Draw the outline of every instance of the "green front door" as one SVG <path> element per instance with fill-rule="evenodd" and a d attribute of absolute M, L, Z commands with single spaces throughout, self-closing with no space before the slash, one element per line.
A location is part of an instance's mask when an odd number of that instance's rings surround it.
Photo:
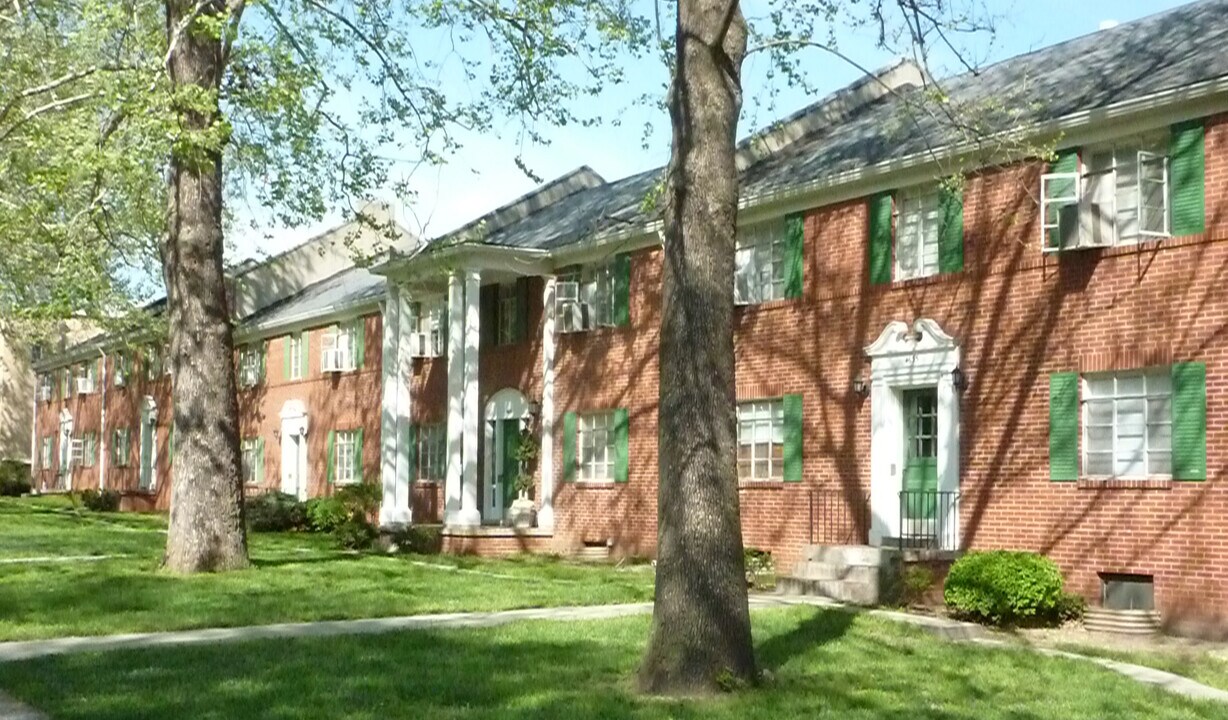
<path fill-rule="evenodd" d="M 520 435 L 520 420 L 516 419 L 500 420 L 501 426 L 499 434 L 502 439 L 502 466 L 499 480 L 502 491 L 503 507 L 505 511 L 516 498 L 515 481 L 518 474 L 518 464 L 516 456 Z"/>
<path fill-rule="evenodd" d="M 903 391 L 903 400 L 905 423 L 905 458 L 903 478 L 903 515 L 907 518 L 931 519 L 935 516 L 937 500 L 937 397 L 936 387 Z"/>

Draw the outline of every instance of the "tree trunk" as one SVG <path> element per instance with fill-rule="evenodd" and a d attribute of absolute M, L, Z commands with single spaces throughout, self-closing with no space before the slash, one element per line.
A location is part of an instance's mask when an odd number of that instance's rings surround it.
<path fill-rule="evenodd" d="M 165 564 L 173 572 L 190 573 L 233 569 L 248 566 L 244 520 L 232 332 L 223 271 L 222 205 L 223 201 L 222 154 L 218 124 L 222 121 L 218 97 L 225 62 L 220 39 L 190 27 L 174 36 L 197 5 L 190 0 L 166 0 L 167 38 L 173 45 L 167 62 L 181 131 L 170 156 L 168 214 L 168 234 L 162 256 L 167 291 L 175 450 L 172 472 L 171 507 Z M 218 16 L 224 12 L 224 3 L 217 0 L 205 7 L 202 16 Z M 195 85 L 204 92 L 184 92 Z"/>
<path fill-rule="evenodd" d="M 658 694 L 708 693 L 755 680 L 756 672 L 749 618 L 737 488 L 734 350 L 732 329 L 737 181 L 734 143 L 741 104 L 740 69 L 746 46 L 746 27 L 737 0 L 679 0 L 676 65 L 669 100 L 673 132 L 665 198 L 663 300 L 660 340 L 658 554 L 653 630 L 639 676 L 642 691 Z"/>

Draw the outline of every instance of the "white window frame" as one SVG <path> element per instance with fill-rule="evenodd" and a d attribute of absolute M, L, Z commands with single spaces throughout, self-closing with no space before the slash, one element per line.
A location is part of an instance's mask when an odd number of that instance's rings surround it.
<path fill-rule="evenodd" d="M 735 249 L 734 295 L 736 305 L 752 305 L 785 298 L 788 266 L 784 221 L 783 217 L 738 228 Z"/>
<path fill-rule="evenodd" d="M 83 434 L 71 437 L 70 443 L 69 466 L 74 469 L 78 467 L 85 467 L 85 440 Z"/>
<path fill-rule="evenodd" d="M 1168 139 L 1161 133 L 1150 133 L 1105 144 L 1085 147 L 1079 151 L 1077 172 L 1048 173 L 1041 175 L 1041 251 L 1049 253 L 1073 249 L 1133 245 L 1144 240 L 1171 237 L 1170 179 Z M 1061 232 L 1061 207 L 1078 206 L 1074 242 L 1053 247 L 1047 246 L 1049 231 Z M 1072 182 L 1073 194 L 1049 198 L 1049 188 L 1057 182 Z M 1161 204 L 1155 207 L 1143 204 L 1149 185 L 1160 194 Z M 1093 209 L 1107 204 L 1112 208 L 1106 215 L 1112 220 L 1098 223 Z M 1149 210 L 1161 212 L 1159 230 L 1148 230 Z M 1123 227 L 1130 224 L 1132 212 L 1134 233 L 1123 235 Z M 1108 228 L 1111 236 L 1094 237 L 1102 228 Z M 1092 196 L 1108 182 L 1100 198 Z M 1112 161 L 1102 166 L 1098 161 L 1107 157 Z M 1154 170 L 1148 174 L 1147 169 L 1159 167 L 1158 177 Z M 1054 213 L 1050 207 L 1060 208 Z"/>
<path fill-rule="evenodd" d="M 1173 395 L 1170 368 L 1166 368 L 1087 374 L 1081 378 L 1081 475 L 1093 479 L 1123 479 L 1172 478 L 1172 411 Z M 1119 473 L 1119 457 L 1122 434 L 1119 417 L 1120 407 L 1124 402 L 1140 402 L 1143 409 L 1143 452 L 1141 462 L 1144 472 L 1140 474 Z M 1091 404 L 1110 403 L 1112 407 L 1112 420 L 1108 423 L 1092 423 Z M 1112 470 L 1109 474 L 1090 472 L 1091 455 L 1105 455 L 1107 452 Z M 1092 449 L 1093 430 L 1109 430 L 1110 449 Z M 1093 396 L 1090 387 L 1091 383 L 1112 380 L 1113 394 Z M 1122 380 L 1142 379 L 1143 392 L 1126 392 L 1121 389 Z M 1159 460 L 1167 456 L 1169 472 L 1151 472 L 1152 460 Z M 1152 429 L 1168 427 L 1167 444 L 1152 439 Z M 1167 406 L 1167 416 L 1160 410 Z"/>
<path fill-rule="evenodd" d="M 941 190 L 935 185 L 925 185 L 907 189 L 898 193 L 898 202 L 894 203 L 895 222 L 894 257 L 896 280 L 903 280 L 934 276 L 940 273 L 939 247 L 942 218 Z M 911 269 L 903 266 L 900 260 L 904 254 L 901 249 L 904 245 L 910 245 L 915 262 Z"/>
<path fill-rule="evenodd" d="M 577 479 L 582 482 L 613 482 L 617 452 L 615 447 L 616 439 L 614 410 L 577 414 L 577 457 L 579 465 Z"/>
<path fill-rule="evenodd" d="M 54 392 L 52 379 L 50 373 L 41 373 L 39 381 L 39 399 L 43 402 L 51 402 Z"/>
<path fill-rule="evenodd" d="M 146 377 L 148 381 L 153 381 L 157 380 L 159 374 L 160 366 L 163 365 L 162 354 L 159 350 L 152 348 L 146 352 L 144 357 Z"/>
<path fill-rule="evenodd" d="M 355 472 L 355 453 L 361 451 L 357 446 L 358 431 L 354 430 L 340 430 L 335 432 L 334 441 L 334 484 L 339 486 L 356 484 L 359 480 Z"/>
<path fill-rule="evenodd" d="M 260 384 L 260 370 L 261 358 L 263 354 L 262 349 L 259 345 L 250 345 L 242 348 L 240 352 L 240 377 L 241 385 L 246 388 L 254 387 Z"/>
<path fill-rule="evenodd" d="M 75 387 L 77 394 L 91 394 L 95 392 L 96 388 L 96 365 L 92 360 L 79 366 L 78 370 L 75 374 Z"/>
<path fill-rule="evenodd" d="M 435 423 L 419 426 L 417 436 L 415 479 L 419 481 L 441 482 L 445 479 L 447 460 L 447 430 L 446 423 Z"/>
<path fill-rule="evenodd" d="M 130 465 L 131 453 L 131 432 L 130 428 L 116 428 L 112 434 L 113 445 L 112 449 L 112 458 L 113 462 L 116 467 L 127 467 Z"/>
<path fill-rule="evenodd" d="M 445 353 L 448 335 L 446 307 L 441 299 L 428 302 L 422 301 L 411 303 L 410 308 L 409 329 L 412 357 L 442 357 Z"/>
<path fill-rule="evenodd" d="M 128 371 L 127 353 L 117 352 L 114 356 L 114 360 L 113 383 L 115 387 L 123 387 L 127 384 Z"/>
<path fill-rule="evenodd" d="M 330 327 L 322 334 L 322 350 L 321 367 L 323 372 L 348 372 L 356 369 L 354 353 L 356 336 L 353 327 L 348 325 L 337 324 Z"/>
<path fill-rule="evenodd" d="M 305 376 L 305 371 L 302 352 L 303 344 L 306 340 L 304 333 L 292 333 L 288 336 L 288 340 L 285 344 L 283 352 L 290 352 L 289 363 L 290 373 L 289 380 L 302 380 Z"/>
<path fill-rule="evenodd" d="M 600 327 L 612 327 L 616 325 L 616 262 L 614 257 L 604 261 L 566 269 L 557 274 L 555 289 L 555 301 L 559 332 L 564 333 L 580 332 Z"/>
<path fill-rule="evenodd" d="M 241 458 L 242 472 L 245 485 L 257 485 L 259 480 L 258 474 L 259 454 L 259 439 L 255 437 L 249 437 L 242 440 L 241 451 Z"/>
<path fill-rule="evenodd" d="M 737 406 L 738 477 L 740 481 L 784 481 L 784 415 L 783 398 L 739 402 Z M 743 448 L 748 449 L 749 472 L 744 472 Z M 766 433 L 768 440 L 762 440 L 759 433 Z M 779 454 L 775 451 L 779 445 Z"/>
<path fill-rule="evenodd" d="M 40 463 L 40 467 L 45 470 L 51 469 L 54 462 L 54 455 L 53 448 L 54 436 L 47 435 L 42 438 Z"/>

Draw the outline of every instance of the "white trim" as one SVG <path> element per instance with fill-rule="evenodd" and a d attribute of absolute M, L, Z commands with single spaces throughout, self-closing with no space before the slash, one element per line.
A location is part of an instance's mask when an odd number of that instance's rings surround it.
<path fill-rule="evenodd" d="M 538 527 L 544 530 L 553 531 L 555 520 L 553 506 L 554 467 L 553 460 L 555 362 L 556 340 L 556 321 L 555 302 L 556 278 L 549 276 L 545 278 L 543 294 L 542 347 L 542 367 L 543 377 L 540 416 L 540 448 L 539 453 L 540 495 L 537 516 Z"/>
<path fill-rule="evenodd" d="M 399 448 L 400 390 L 398 354 L 401 341 L 402 323 L 407 319 L 401 315 L 400 290 L 394 283 L 387 283 L 382 326 L 381 393 L 381 473 L 382 495 L 379 514 L 379 524 L 385 526 L 391 524 L 396 513 L 398 454 L 405 449 Z"/>
<path fill-rule="evenodd" d="M 307 500 L 310 484 L 310 464 L 307 458 L 307 436 L 309 424 L 306 405 L 301 400 L 292 399 L 285 402 L 279 414 L 281 422 L 281 452 L 279 489 L 283 492 L 294 494 L 301 500 Z M 288 472 L 293 466 L 298 466 L 300 472 L 293 480 L 293 487 L 288 488 Z"/>
<path fill-rule="evenodd" d="M 953 372 L 960 364 L 960 349 L 954 339 L 932 319 L 917 319 L 911 328 L 903 321 L 891 321 L 865 351 L 871 362 L 871 517 L 870 544 L 881 545 L 885 538 L 899 537 L 900 492 L 902 488 L 904 452 L 904 413 L 902 405 L 902 390 L 934 386 L 937 391 L 938 413 L 937 475 L 939 492 L 959 492 L 959 450 L 960 444 L 959 395 L 954 385 Z M 942 541 L 960 541 L 957 504 L 951 504 L 945 517 L 937 518 L 947 529 L 937 534 Z"/>
<path fill-rule="evenodd" d="M 462 481 L 461 506 L 457 521 L 461 525 L 478 525 L 481 521 L 478 495 L 480 438 L 479 353 L 481 316 L 480 299 L 481 270 L 469 268 L 462 272 L 464 282 L 463 393 Z"/>
<path fill-rule="evenodd" d="M 459 273 L 451 273 L 448 278 L 448 297 L 447 398 L 448 407 L 447 421 L 448 455 L 445 484 L 445 501 L 444 522 L 449 525 L 457 523 L 461 508 L 463 446 L 464 386 L 464 283 Z"/>

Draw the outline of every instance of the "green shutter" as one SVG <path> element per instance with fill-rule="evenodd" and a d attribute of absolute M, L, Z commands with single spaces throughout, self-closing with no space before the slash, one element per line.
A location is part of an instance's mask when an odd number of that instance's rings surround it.
<path fill-rule="evenodd" d="M 962 189 L 943 187 L 940 192 L 939 269 L 941 273 L 952 273 L 962 271 L 964 266 L 964 227 Z"/>
<path fill-rule="evenodd" d="M 1207 480 L 1206 415 L 1206 367 L 1203 362 L 1175 363 L 1172 368 L 1173 399 L 1172 406 L 1172 466 L 1174 480 Z"/>
<path fill-rule="evenodd" d="M 264 439 L 261 437 L 256 439 L 256 456 L 255 481 L 257 485 L 263 485 L 264 477 L 264 465 L 265 461 L 264 452 Z"/>
<path fill-rule="evenodd" d="M 300 364 L 300 374 L 303 379 L 309 377 L 310 338 L 310 330 L 303 330 L 298 334 L 299 340 Z"/>
<path fill-rule="evenodd" d="M 363 474 L 363 429 L 359 428 L 355 430 L 355 436 L 353 460 L 353 476 L 356 482 L 361 483 L 364 481 Z"/>
<path fill-rule="evenodd" d="M 803 455 L 802 396 L 798 394 L 785 395 L 782 401 L 783 409 L 784 435 L 783 460 L 783 480 L 787 482 L 800 482 L 802 478 Z"/>
<path fill-rule="evenodd" d="M 573 411 L 564 414 L 563 431 L 563 473 L 562 478 L 565 483 L 576 480 L 577 458 L 577 415 Z"/>
<path fill-rule="evenodd" d="M 631 263 L 630 255 L 625 252 L 614 257 L 614 325 L 624 327 L 630 325 L 630 285 Z"/>
<path fill-rule="evenodd" d="M 1074 481 L 1078 480 L 1079 466 L 1078 433 L 1079 423 L 1079 375 L 1073 372 L 1050 373 L 1049 408 L 1049 445 L 1050 449 L 1049 468 L 1051 481 Z"/>
<path fill-rule="evenodd" d="M 326 453 L 326 463 L 327 483 L 332 486 L 335 481 L 335 447 L 336 431 L 329 431 L 327 436 Z"/>
<path fill-rule="evenodd" d="M 1049 165 L 1048 173 L 1077 173 L 1079 169 L 1079 148 L 1068 148 L 1056 152 L 1056 159 Z M 1054 197 L 1068 196 L 1074 193 L 1073 180 L 1068 181 L 1052 182 L 1047 186 L 1049 196 Z M 1058 227 L 1049 231 L 1049 235 L 1046 239 L 1046 247 L 1055 248 L 1060 247 L 1062 227 Z"/>
<path fill-rule="evenodd" d="M 517 343 L 527 339 L 527 325 L 529 309 L 529 278 L 518 278 L 516 285 L 516 302 L 515 331 L 515 339 Z"/>
<path fill-rule="evenodd" d="M 354 348 L 354 360 L 356 369 L 360 369 L 364 368 L 366 338 L 365 340 L 365 319 L 360 317 L 355 320 L 353 325 Z"/>
<path fill-rule="evenodd" d="M 409 482 L 412 483 L 417 479 L 417 426 L 412 423 L 406 422 L 403 429 L 402 443 L 405 449 L 405 455 L 409 470 L 408 473 Z"/>
<path fill-rule="evenodd" d="M 287 334 L 282 338 L 283 370 L 282 381 L 288 381 L 292 379 L 292 358 L 291 354 L 293 334 Z"/>
<path fill-rule="evenodd" d="M 892 249 L 893 231 L 892 227 L 893 197 L 891 193 L 881 193 L 871 197 L 868 202 L 869 266 L 869 280 L 871 284 L 886 284 L 891 282 L 892 272 Z"/>
<path fill-rule="evenodd" d="M 785 257 L 786 261 L 785 294 L 787 298 L 800 298 L 803 291 L 804 269 L 803 253 L 804 249 L 804 217 L 800 212 L 785 216 Z"/>
<path fill-rule="evenodd" d="M 1171 127 L 1170 192 L 1171 232 L 1176 236 L 1205 233 L 1205 132 L 1202 119 L 1176 124 Z"/>
<path fill-rule="evenodd" d="M 615 453 L 614 482 L 624 483 L 628 482 L 629 472 L 629 417 L 628 412 L 624 407 L 614 411 Z"/>

